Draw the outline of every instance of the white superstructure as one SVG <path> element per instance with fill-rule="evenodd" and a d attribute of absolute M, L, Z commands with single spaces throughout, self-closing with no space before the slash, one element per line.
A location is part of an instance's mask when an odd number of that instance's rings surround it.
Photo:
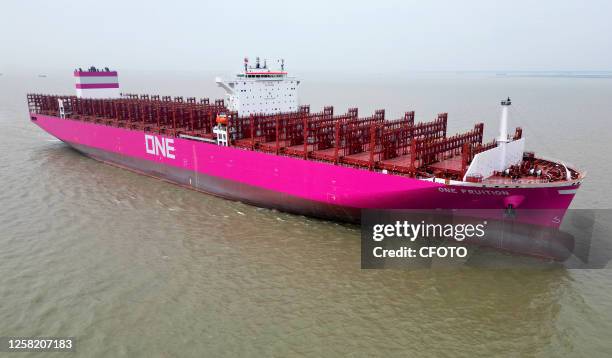
<path fill-rule="evenodd" d="M 299 105 L 298 92 L 298 87 L 300 82 L 297 78 L 288 76 L 284 66 L 284 61 L 280 59 L 280 69 L 274 71 L 268 67 L 265 59 L 263 65 L 257 57 L 255 66 L 249 66 L 248 59 L 245 58 L 244 67 L 244 72 L 238 74 L 231 80 L 226 82 L 220 78 L 216 78 L 216 83 L 226 91 L 228 109 L 232 111 L 237 111 L 240 116 L 252 114 L 265 114 L 296 111 Z"/>

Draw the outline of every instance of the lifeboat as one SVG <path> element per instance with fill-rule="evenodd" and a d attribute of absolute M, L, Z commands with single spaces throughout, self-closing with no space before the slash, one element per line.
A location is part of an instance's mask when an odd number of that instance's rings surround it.
<path fill-rule="evenodd" d="M 228 121 L 227 115 L 222 113 L 221 113 L 217 115 L 216 119 L 216 123 L 219 125 L 227 125 Z"/>

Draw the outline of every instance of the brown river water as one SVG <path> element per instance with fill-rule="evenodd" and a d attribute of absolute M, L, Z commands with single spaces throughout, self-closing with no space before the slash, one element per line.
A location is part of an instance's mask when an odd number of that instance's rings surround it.
<path fill-rule="evenodd" d="M 0 336 L 71 336 L 77 339 L 77 353 L 53 353 L 57 356 L 110 357 L 279 357 L 296 356 L 331 357 L 482 356 L 603 357 L 612 355 L 612 273 L 609 269 L 575 270 L 554 267 L 543 269 L 491 269 L 464 267 L 451 269 L 393 270 L 360 270 L 360 227 L 287 214 L 220 199 L 97 162 L 75 152 L 28 121 L 25 92 L 72 94 L 71 72 L 38 77 L 33 73 L 3 73 L 0 85 Z M 361 80 L 302 75 L 301 100 L 316 109 L 331 103 L 338 113 L 350 106 L 359 106 L 361 115 L 384 107 L 391 118 L 413 108 L 419 121 L 432 119 L 437 112 L 449 112 L 449 132 L 470 129 L 475 121 L 484 121 L 487 140 L 496 134 L 500 99 L 512 96 L 511 124 L 523 126 L 528 149 L 573 163 L 588 171 L 588 178 L 574 201 L 573 208 L 611 209 L 610 162 L 612 134 L 612 78 L 564 78 L 504 77 L 493 74 L 430 74 L 407 75 L 400 80 L 374 76 Z M 222 91 L 214 86 L 213 74 L 120 72 L 120 79 L 125 92 L 222 97 Z M 36 353 L 23 353 L 19 356 L 41 356 Z"/>

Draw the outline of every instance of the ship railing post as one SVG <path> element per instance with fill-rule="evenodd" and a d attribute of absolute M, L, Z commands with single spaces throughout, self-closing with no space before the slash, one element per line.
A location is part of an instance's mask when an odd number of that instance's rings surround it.
<path fill-rule="evenodd" d="M 376 124 L 372 124 L 370 127 L 370 141 L 369 166 L 369 170 L 373 170 L 374 162 L 374 153 L 376 145 L 375 143 L 376 141 Z"/>
<path fill-rule="evenodd" d="M 141 111 L 141 107 L 142 106 L 138 105 L 137 112 L 138 112 L 138 116 L 140 120 L 141 125 L 141 129 L 144 131 L 146 131 L 148 123 L 146 119 L 146 118 Z"/>
<path fill-rule="evenodd" d="M 255 143 L 254 118 L 253 114 L 251 113 L 249 116 L 250 128 L 250 132 L 251 142 L 250 146 L 252 150 L 255 148 Z"/>
<path fill-rule="evenodd" d="M 410 175 L 414 177 L 415 171 L 415 162 L 417 158 L 417 143 L 419 140 L 415 138 L 412 138 L 410 154 L 410 162 L 409 167 Z"/>
<path fill-rule="evenodd" d="M 335 125 L 335 131 L 334 135 L 335 139 L 334 150 L 334 163 L 337 164 L 338 162 L 339 149 L 340 141 L 340 126 L 342 122 L 341 121 L 337 121 Z"/>
<path fill-rule="evenodd" d="M 279 144 L 280 126 L 279 119 L 280 118 L 276 117 L 275 122 L 275 154 L 279 154 Z"/>
<path fill-rule="evenodd" d="M 128 99 L 128 102 L 126 104 L 127 115 L 128 121 L 130 124 L 131 125 L 133 121 L 132 113 L 131 108 L 131 103 Z"/>
<path fill-rule="evenodd" d="M 194 124 L 195 110 L 196 112 L 195 105 L 195 98 L 193 98 L 191 104 L 192 102 L 192 106 L 190 106 L 189 121 L 189 126 L 188 130 L 192 135 L 192 133 L 194 129 Z"/>
<path fill-rule="evenodd" d="M 464 177 L 469 163 L 471 160 L 472 145 L 469 143 L 464 143 L 461 154 L 462 158 L 461 177 L 462 178 Z"/>
<path fill-rule="evenodd" d="M 308 157 L 307 147 L 308 143 L 308 121 L 306 117 L 304 117 L 303 122 L 303 147 L 304 151 L 303 155 L 304 159 L 307 159 Z"/>
<path fill-rule="evenodd" d="M 407 117 L 408 117 L 407 120 L 409 126 L 414 126 L 415 112 L 413 111 L 411 111 L 406 113 Z"/>
<path fill-rule="evenodd" d="M 157 127 L 158 129 L 161 124 L 161 118 L 162 104 L 160 103 L 158 103 L 156 107 L 157 107 L 157 110 L 155 112 L 155 120 L 157 124 Z"/>

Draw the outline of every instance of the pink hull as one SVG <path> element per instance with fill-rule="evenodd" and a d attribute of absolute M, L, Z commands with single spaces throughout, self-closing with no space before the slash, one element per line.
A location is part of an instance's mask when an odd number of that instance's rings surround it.
<path fill-rule="evenodd" d="M 468 185 L 447 185 L 400 176 L 333 164 L 228 147 L 192 140 L 156 135 L 152 133 L 36 114 L 31 114 L 32 120 L 47 132 L 93 158 L 125 167 L 153 176 L 165 179 L 219 196 L 252 204 L 312 216 L 346 220 L 359 220 L 360 209 L 504 209 L 511 203 L 517 210 L 536 209 L 552 209 L 562 216 L 570 204 L 579 185 L 527 187 L 477 187 Z M 151 135 L 161 143 L 164 138 L 170 141 L 165 157 L 161 148 L 154 154 L 150 154 L 155 148 Z M 149 136 L 148 144 L 145 135 Z"/>

